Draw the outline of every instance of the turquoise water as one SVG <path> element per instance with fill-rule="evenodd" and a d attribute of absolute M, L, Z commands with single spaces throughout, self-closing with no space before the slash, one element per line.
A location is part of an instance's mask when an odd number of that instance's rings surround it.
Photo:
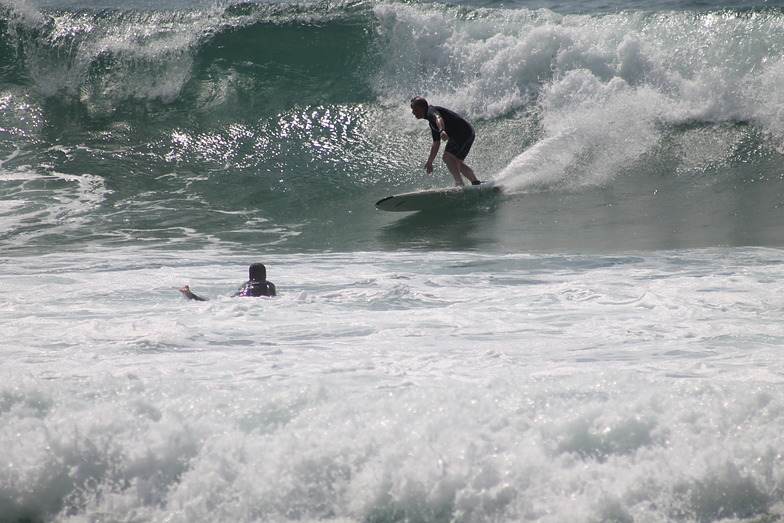
<path fill-rule="evenodd" d="M 165 521 L 538 521 L 551 522 L 778 521 L 784 514 L 782 443 L 782 303 L 784 173 L 782 108 L 784 13 L 777 3 L 572 2 L 131 3 L 35 2 L 0 1 L 0 450 L 0 522 Z M 431 134 L 409 113 L 408 100 L 416 94 L 457 111 L 474 123 L 478 138 L 467 160 L 480 177 L 504 186 L 498 197 L 411 215 L 379 212 L 373 202 L 390 194 L 451 184 L 444 165 L 424 173 Z M 254 261 L 264 262 L 279 294 L 275 299 L 230 299 Z M 177 291 L 185 283 L 209 302 L 188 302 Z"/>
<path fill-rule="evenodd" d="M 450 7 L 445 5 L 380 3 L 340 5 L 245 4 L 199 11 L 103 10 L 49 11 L 7 6 L 2 51 L 4 85 L 2 127 L 4 234 L 9 250 L 67 249 L 126 241 L 130 235 L 164 248 L 216 239 L 233 246 L 283 249 L 289 252 L 413 247 L 466 248 L 464 229 L 475 230 L 484 249 L 649 248 L 725 245 L 780 245 L 781 157 L 782 125 L 779 118 L 783 15 L 776 9 L 736 12 L 632 11 L 588 17 L 541 10 Z M 499 180 L 508 190 L 491 211 L 471 209 L 405 219 L 378 214 L 371 203 L 389 194 L 452 183 L 443 165 L 429 176 L 422 169 L 430 138 L 406 107 L 412 92 L 456 109 L 475 123 L 479 134 L 470 162 L 482 178 Z"/>

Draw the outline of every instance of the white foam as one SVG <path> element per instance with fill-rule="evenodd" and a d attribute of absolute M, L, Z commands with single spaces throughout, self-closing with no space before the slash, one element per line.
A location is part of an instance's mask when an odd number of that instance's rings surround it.
<path fill-rule="evenodd" d="M 91 174 L 75 175 L 59 173 L 54 171 L 43 174 L 28 166 L 22 166 L 12 170 L 0 170 L 0 181 L 4 181 L 2 191 L 4 202 L 3 209 L 0 213 L 3 230 L 7 233 L 14 231 L 21 233 L 30 224 L 34 224 L 38 227 L 45 224 L 50 227 L 46 229 L 32 229 L 24 234 L 41 235 L 50 234 L 79 227 L 79 222 L 90 213 L 96 210 L 111 192 L 106 186 L 104 178 Z"/>
<path fill-rule="evenodd" d="M 778 317 L 784 303 L 774 284 L 783 275 L 781 252 L 761 249 L 726 249 L 627 256 L 571 256 L 424 252 L 287 255 L 264 260 L 280 294 L 276 299 L 233 299 L 226 297 L 244 277 L 248 259 L 223 252 L 147 252 L 130 249 L 52 255 L 0 267 L 4 296 L 0 444 L 0 480 L 14 495 L 0 499 L 3 514 L 77 521 L 95 516 L 120 518 L 131 512 L 144 519 L 173 521 L 323 519 L 355 521 L 402 513 L 425 520 L 443 514 L 470 519 L 666 519 L 675 512 L 710 520 L 721 514 L 779 514 L 772 492 L 779 488 L 782 396 L 777 347 L 784 334 Z M 176 289 L 184 282 L 213 299 L 203 304 L 182 299 Z"/>

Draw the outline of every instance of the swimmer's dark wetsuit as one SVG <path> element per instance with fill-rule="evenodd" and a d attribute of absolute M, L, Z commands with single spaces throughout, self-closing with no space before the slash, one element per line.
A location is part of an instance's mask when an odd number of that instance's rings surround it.
<path fill-rule="evenodd" d="M 272 297 L 276 296 L 275 284 L 265 280 L 260 282 L 252 280 L 245 283 L 232 297 L 258 297 L 263 296 Z"/>
<path fill-rule="evenodd" d="M 470 150 L 475 138 L 475 132 L 473 128 L 469 123 L 456 113 L 443 107 L 429 105 L 425 117 L 429 123 L 434 141 L 440 141 L 440 133 L 438 129 L 437 120 L 439 115 L 444 121 L 444 129 L 449 138 L 446 146 L 445 151 L 453 154 L 461 160 L 465 159 Z"/>

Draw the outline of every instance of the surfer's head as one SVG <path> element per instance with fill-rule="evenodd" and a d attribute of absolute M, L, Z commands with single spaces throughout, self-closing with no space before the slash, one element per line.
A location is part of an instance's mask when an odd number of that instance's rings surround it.
<path fill-rule="evenodd" d="M 253 263 L 249 268 L 249 278 L 251 281 L 262 282 L 266 280 L 266 267 L 261 263 Z"/>
<path fill-rule="evenodd" d="M 415 97 L 410 101 L 410 106 L 412 110 L 413 115 L 418 119 L 422 119 L 426 116 L 429 105 L 426 99 L 419 97 Z"/>

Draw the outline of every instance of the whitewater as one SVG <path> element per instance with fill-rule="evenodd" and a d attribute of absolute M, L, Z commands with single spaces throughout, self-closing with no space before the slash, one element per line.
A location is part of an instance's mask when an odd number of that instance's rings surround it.
<path fill-rule="evenodd" d="M 132 1 L 122 4 L 77 0 L 0 0 L 0 523 L 155 522 L 743 522 L 766 523 L 784 520 L 784 292 L 784 96 L 784 8 L 777 2 L 463 1 L 453 3 L 377 1 L 340 3 Z M 413 118 L 407 102 L 417 94 L 460 113 L 474 124 L 478 137 L 467 160 L 481 178 L 504 186 L 498 197 L 411 214 L 377 212 L 373 202 L 391 194 L 448 185 L 452 179 L 442 164 L 430 175 L 423 170 L 431 138 L 425 124 Z M 263 262 L 278 294 L 275 298 L 232 298 L 253 262 Z M 178 291 L 184 284 L 210 301 L 188 301 Z"/>

